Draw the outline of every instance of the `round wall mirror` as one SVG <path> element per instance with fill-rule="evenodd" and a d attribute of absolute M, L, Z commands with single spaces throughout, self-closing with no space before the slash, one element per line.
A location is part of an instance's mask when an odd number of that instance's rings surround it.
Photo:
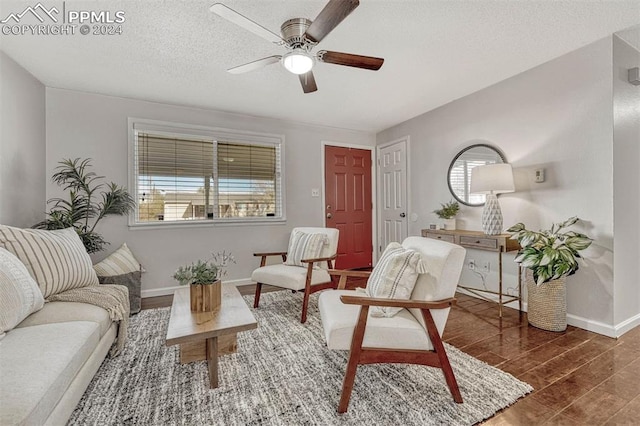
<path fill-rule="evenodd" d="M 496 148 L 487 144 L 475 144 L 461 150 L 454 158 L 449 167 L 447 180 L 450 191 L 457 201 L 468 206 L 482 206 L 485 202 L 485 194 L 470 194 L 470 186 L 471 170 L 475 167 L 482 165 L 501 163 L 506 163 L 504 155 Z"/>

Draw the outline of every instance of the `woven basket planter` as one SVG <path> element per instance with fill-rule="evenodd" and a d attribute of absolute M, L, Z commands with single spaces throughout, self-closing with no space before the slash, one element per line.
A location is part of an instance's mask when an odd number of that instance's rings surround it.
<path fill-rule="evenodd" d="M 528 322 L 533 326 L 544 330 L 560 332 L 566 330 L 567 326 L 566 315 L 566 277 L 550 281 L 537 286 L 533 278 L 533 273 L 528 269 L 525 275 L 528 296 L 527 309 Z"/>
<path fill-rule="evenodd" d="M 192 312 L 210 312 L 220 307 L 221 301 L 221 281 L 217 280 L 211 284 L 190 284 L 190 304 Z"/>

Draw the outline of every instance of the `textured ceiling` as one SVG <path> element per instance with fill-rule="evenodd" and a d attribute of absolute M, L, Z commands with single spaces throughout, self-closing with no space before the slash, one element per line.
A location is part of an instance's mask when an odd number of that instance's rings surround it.
<path fill-rule="evenodd" d="M 88 35 L 58 36 L 0 35 L 0 47 L 47 86 L 183 105 L 353 129 L 379 131 L 526 70 L 625 28 L 640 23 L 640 1 L 405 1 L 362 0 L 360 6 L 323 40 L 318 48 L 382 57 L 386 60 L 381 70 L 376 72 L 320 63 L 313 70 L 320 91 L 304 95 L 297 77 L 278 64 L 248 74 L 234 75 L 226 73 L 227 68 L 283 52 L 284 48 L 275 46 L 207 11 L 214 1 L 82 1 L 66 0 L 66 10 L 124 10 L 126 18 L 122 35 L 104 36 Z M 225 4 L 277 33 L 282 22 L 293 17 L 315 18 L 326 1 L 274 0 L 226 0 Z M 37 1 L 1 0 L 0 19 Z M 41 0 L 47 6 L 62 6 L 62 1 Z"/>

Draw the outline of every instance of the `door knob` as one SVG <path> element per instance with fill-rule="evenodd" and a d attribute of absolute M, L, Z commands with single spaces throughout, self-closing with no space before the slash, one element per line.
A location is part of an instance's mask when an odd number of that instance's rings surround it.
<path fill-rule="evenodd" d="M 328 218 L 326 219 L 331 219 L 332 218 L 332 214 L 331 213 L 327 213 L 326 217 Z"/>
<path fill-rule="evenodd" d="M 400 213 L 400 217 L 402 218 L 406 217 L 406 215 L 403 211 L 403 213 Z"/>

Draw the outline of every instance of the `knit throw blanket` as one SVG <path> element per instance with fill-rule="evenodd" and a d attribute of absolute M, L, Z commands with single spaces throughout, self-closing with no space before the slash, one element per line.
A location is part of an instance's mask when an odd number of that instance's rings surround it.
<path fill-rule="evenodd" d="M 52 295 L 46 299 L 49 302 L 55 301 L 76 302 L 86 303 L 98 306 L 106 310 L 109 314 L 111 320 L 119 323 L 117 339 L 109 353 L 110 357 L 114 357 L 118 355 L 124 347 L 126 340 L 130 309 L 128 291 L 127 287 L 119 285 L 93 285 L 81 288 L 72 289 L 58 294 Z"/>

